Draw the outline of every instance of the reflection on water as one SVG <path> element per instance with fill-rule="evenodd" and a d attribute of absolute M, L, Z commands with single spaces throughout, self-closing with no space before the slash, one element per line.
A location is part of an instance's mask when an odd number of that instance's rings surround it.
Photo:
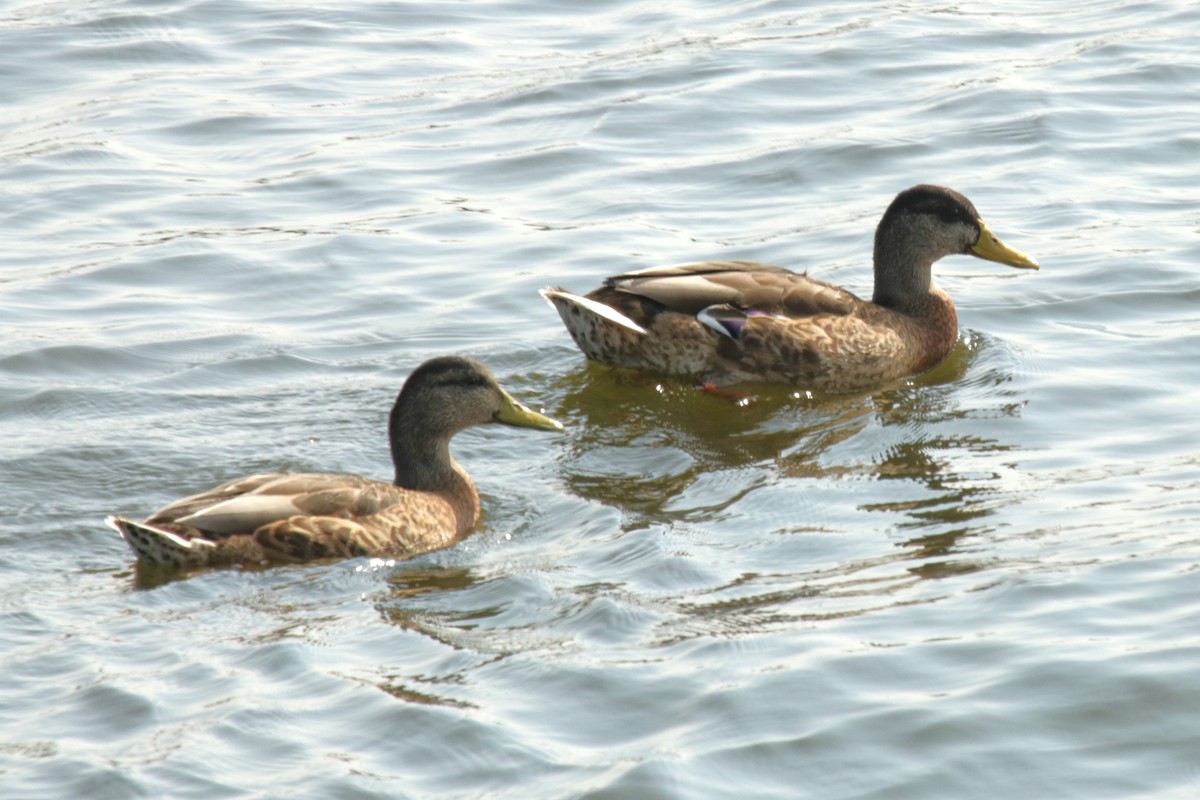
<path fill-rule="evenodd" d="M 141 590 L 155 589 L 172 581 L 180 579 L 183 575 L 177 570 L 167 566 L 152 564 L 139 560 L 135 560 L 130 571 L 120 573 L 118 577 L 130 577 L 135 588 Z M 130 559 L 134 558 L 130 553 Z"/>
<path fill-rule="evenodd" d="M 982 347 L 1000 347 L 976 336 L 960 343 L 948 360 L 936 369 L 901 385 L 862 395 L 817 396 L 776 385 L 747 385 L 752 401 L 744 405 L 705 392 L 684 380 L 649 375 L 588 363 L 559 381 L 563 398 L 557 412 L 571 421 L 570 458 L 563 459 L 563 477 L 578 494 L 649 518 L 669 508 L 670 501 L 698 479 L 713 472 L 771 466 L 776 477 L 807 479 L 855 476 L 919 482 L 939 496 L 958 497 L 962 503 L 928 500 L 910 504 L 894 503 L 868 504 L 872 509 L 910 512 L 915 524 L 973 518 L 978 512 L 965 510 L 974 491 L 961 485 L 967 475 L 958 474 L 954 453 L 992 453 L 1009 451 L 1013 445 L 980 437 L 958 423 L 967 418 L 1018 416 L 1023 400 L 1003 391 L 978 391 L 979 387 L 1004 386 L 1005 377 L 987 372 L 974 376 L 972 368 Z M 867 431 L 872 433 L 865 449 L 851 443 Z M 656 517 L 671 520 L 669 511 Z"/>
<path fill-rule="evenodd" d="M 475 609 L 465 616 L 440 616 L 411 601 L 429 594 L 444 595 L 477 586 L 478 580 L 468 568 L 405 566 L 390 575 L 387 580 L 387 603 L 376 606 L 386 621 L 403 629 L 418 632 L 451 647 L 457 646 L 441 633 L 447 623 L 461 622 L 467 619 L 497 613 L 498 609 Z"/>
<path fill-rule="evenodd" d="M 918 602 L 909 590 L 915 581 L 964 575 L 998 566 L 998 558 L 981 551 L 976 538 L 992 531 L 988 521 L 1000 507 L 1021 499 L 1006 483 L 1007 463 L 1020 451 L 1020 444 L 983 435 L 965 420 L 1003 420 L 1018 416 L 1025 400 L 1012 390 L 1005 344 L 968 332 L 948 360 L 928 374 L 866 395 L 810 396 L 785 386 L 746 386 L 754 401 L 745 405 L 709 395 L 686 382 L 588 364 L 560 379 L 561 405 L 554 410 L 570 422 L 570 456 L 560 462 L 561 477 L 573 493 L 622 510 L 626 537 L 652 535 L 664 526 L 682 537 L 696 525 L 722 539 L 710 546 L 736 549 L 723 557 L 732 574 L 674 595 L 673 606 L 680 619 L 663 627 L 662 635 L 671 638 L 772 627 L 788 620 L 838 619 L 896 603 Z M 764 526 L 777 532 L 779 559 L 736 551 L 740 531 Z M 865 539 L 845 542 L 846 530 L 875 530 L 891 539 L 893 548 L 858 547 Z M 696 617 L 710 621 L 697 628 Z"/>
<path fill-rule="evenodd" d="M 475 707 L 475 703 L 454 694 L 453 687 L 463 684 L 469 672 L 492 659 L 502 658 L 504 654 L 487 654 L 477 657 L 456 641 L 457 626 L 471 616 L 488 614 L 487 610 L 473 611 L 469 614 L 437 611 L 414 601 L 425 596 L 452 596 L 475 585 L 477 580 L 470 570 L 465 568 L 404 565 L 388 575 L 385 591 L 378 594 L 375 607 L 384 621 L 404 631 L 416 634 L 449 650 L 463 653 L 451 669 L 441 671 L 435 670 L 404 674 L 389 670 L 373 680 L 373 684 L 383 691 L 401 701 L 421 705 L 450 707 L 463 709 Z"/>

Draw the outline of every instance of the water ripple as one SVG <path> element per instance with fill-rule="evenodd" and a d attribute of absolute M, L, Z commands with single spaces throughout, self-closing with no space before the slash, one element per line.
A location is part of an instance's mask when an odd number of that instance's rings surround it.
<path fill-rule="evenodd" d="M 1193 3 L 1104 0 L 1071 6 L 741 2 L 731 5 L 353 3 L 327 7 L 203 0 L 184 3 L 17 3 L 0 12 L 6 245 L 0 257 L 0 464 L 6 493 L 0 528 L 0 764 L 7 796 L 592 797 L 973 797 L 1175 797 L 1194 792 L 1195 590 L 1198 464 L 1195 452 L 1197 189 L 1190 169 L 1198 152 Z M 752 387 L 753 402 L 737 406 L 675 381 L 586 365 L 536 291 L 548 282 L 582 290 L 619 271 L 706 258 L 747 258 L 781 264 L 869 295 L 873 226 L 897 189 L 927 180 L 964 190 L 1004 240 L 1038 256 L 1042 271 L 1017 275 L 971 258 L 944 258 L 934 272 L 957 306 L 963 334 L 952 356 L 931 373 L 862 395 L 821 398 L 790 387 Z M 518 397 L 569 423 L 563 436 L 533 440 L 498 429 L 465 432 L 453 445 L 483 493 L 484 525 L 459 546 L 412 561 L 203 573 L 187 580 L 137 565 L 102 516 L 142 512 L 235 475 L 276 468 L 387 475 L 386 412 L 401 382 L 421 360 L 448 351 L 482 357 Z"/>

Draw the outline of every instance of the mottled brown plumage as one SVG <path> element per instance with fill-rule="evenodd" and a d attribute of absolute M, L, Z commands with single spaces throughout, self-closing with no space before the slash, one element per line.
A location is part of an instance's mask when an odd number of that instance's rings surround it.
<path fill-rule="evenodd" d="M 388 423 L 395 474 L 394 483 L 338 474 L 262 474 L 241 478 L 171 504 L 141 522 L 113 516 L 106 521 L 123 535 L 140 560 L 182 568 L 207 565 L 258 564 L 360 556 L 404 558 L 449 546 L 464 536 L 479 521 L 479 497 L 470 478 L 449 453 L 450 437 L 466 427 L 494 422 L 546 430 L 562 430 L 562 425 L 519 404 L 501 388 L 483 364 L 458 356 L 430 360 L 413 372 L 397 398 Z"/>
<path fill-rule="evenodd" d="M 582 297 L 557 287 L 542 290 L 585 355 L 598 362 L 666 374 L 686 375 L 718 385 L 749 381 L 780 382 L 822 391 L 842 392 L 867 389 L 932 368 L 948 356 L 957 338 L 957 318 L 952 302 L 934 283 L 930 266 L 944 255 L 962 253 L 1022 268 L 1038 268 L 1035 261 L 1004 245 L 983 223 L 970 200 L 944 187 L 920 185 L 898 194 L 876 229 L 874 256 L 875 289 L 872 301 L 865 301 L 845 289 L 775 266 L 743 261 L 719 261 L 645 270 L 609 277 L 601 287 Z"/>

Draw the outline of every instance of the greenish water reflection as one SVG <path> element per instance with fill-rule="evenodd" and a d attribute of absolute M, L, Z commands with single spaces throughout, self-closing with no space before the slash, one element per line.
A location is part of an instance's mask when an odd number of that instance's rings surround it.
<path fill-rule="evenodd" d="M 795 481 L 797 492 L 828 480 L 873 481 L 893 486 L 865 492 L 842 492 L 840 497 L 853 496 L 856 510 L 881 515 L 882 528 L 912 535 L 899 540 L 900 558 L 914 560 L 913 575 L 939 577 L 988 567 L 987 558 L 973 564 L 959 559 L 962 538 L 985 530 L 998 505 L 1013 502 L 999 457 L 1009 460 L 1020 445 L 980 434 L 976 421 L 1018 417 L 1025 399 L 1013 394 L 1003 358 L 980 358 L 981 353 L 1003 351 L 1003 344 L 968 334 L 943 365 L 918 378 L 868 394 L 818 397 L 792 388 L 769 385 L 742 386 L 752 400 L 742 404 L 706 393 L 690 383 L 589 364 L 562 378 L 560 413 L 570 427 L 569 456 L 561 461 L 562 478 L 574 494 L 622 510 L 627 531 L 655 524 L 712 524 L 732 514 L 757 488 Z M 725 488 L 709 506 L 680 508 L 673 501 L 700 481 L 720 480 Z M 839 530 L 797 518 L 796 530 Z M 1005 425 L 990 425 L 989 431 L 1004 431 Z"/>

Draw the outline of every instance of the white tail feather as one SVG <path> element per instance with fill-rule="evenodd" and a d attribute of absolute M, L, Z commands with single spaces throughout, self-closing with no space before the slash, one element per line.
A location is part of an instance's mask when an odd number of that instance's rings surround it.
<path fill-rule="evenodd" d="M 603 318 L 639 334 L 647 334 L 646 329 L 611 307 L 582 296 L 563 290 L 548 287 L 540 290 L 540 294 L 557 309 L 557 301 L 564 301 L 575 305 L 595 315 Z"/>
<path fill-rule="evenodd" d="M 214 547 L 213 543 L 202 539 L 189 540 L 170 531 L 147 524 L 111 515 L 106 518 L 105 522 L 116 531 L 126 536 L 123 525 L 136 527 L 144 531 L 148 531 L 159 537 L 167 540 L 177 547 L 188 550 L 194 549 L 198 546 Z"/>
<path fill-rule="evenodd" d="M 118 531 L 140 559 L 151 563 L 177 566 L 204 564 L 208 556 L 204 551 L 215 549 L 216 543 L 200 538 L 188 539 L 173 532 L 149 524 L 137 522 L 116 516 L 110 516 L 104 521 L 111 527 Z"/>

